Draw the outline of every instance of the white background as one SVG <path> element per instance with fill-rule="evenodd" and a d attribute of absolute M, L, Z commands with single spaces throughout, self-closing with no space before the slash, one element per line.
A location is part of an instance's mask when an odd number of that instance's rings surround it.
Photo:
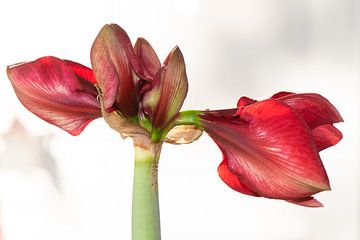
<path fill-rule="evenodd" d="M 307 0 L 299 1 L 273 0 L 209 1 L 202 0 L 140 1 L 101 0 L 74 1 L 11 0 L 0 2 L 0 134 L 0 226 L 3 240 L 56 240 L 64 239 L 108 240 L 131 239 L 131 197 L 133 156 L 131 140 L 123 140 L 100 119 L 92 122 L 79 137 L 73 137 L 59 129 L 44 122 L 25 110 L 18 101 L 6 76 L 6 65 L 50 55 L 73 60 L 89 66 L 90 47 L 98 32 L 105 23 L 117 23 L 127 31 L 133 43 L 139 35 L 148 39 L 163 60 L 174 45 L 179 45 L 185 57 L 189 82 L 189 92 L 183 109 L 214 109 L 235 107 L 238 97 L 244 95 L 259 99 L 267 97 L 280 90 L 299 92 L 316 92 L 326 96 L 339 110 L 346 122 L 338 125 L 345 137 L 338 145 L 321 153 L 333 190 L 319 194 L 317 198 L 324 203 L 325 208 L 313 209 L 292 205 L 285 202 L 245 196 L 231 190 L 218 178 L 216 169 L 221 160 L 221 153 L 206 134 L 197 142 L 190 145 L 178 146 L 164 145 L 159 170 L 161 215 L 163 239 L 179 240 L 183 239 L 270 240 L 324 240 L 359 240 L 359 121 L 359 80 L 360 7 L 358 0 Z M 28 136 L 18 129 L 19 138 L 9 136 L 8 131 L 15 116 L 27 128 Z M 39 145 L 39 138 L 46 142 L 42 149 Z M 44 151 L 38 156 L 38 147 Z"/>

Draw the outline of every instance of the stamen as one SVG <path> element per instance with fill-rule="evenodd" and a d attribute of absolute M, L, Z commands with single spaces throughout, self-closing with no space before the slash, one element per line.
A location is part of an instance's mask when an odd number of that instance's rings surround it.
<path fill-rule="evenodd" d="M 98 93 L 97 97 L 96 98 L 98 102 L 102 105 L 103 101 L 103 97 L 104 97 L 103 93 L 99 85 L 97 84 L 94 85 Z"/>

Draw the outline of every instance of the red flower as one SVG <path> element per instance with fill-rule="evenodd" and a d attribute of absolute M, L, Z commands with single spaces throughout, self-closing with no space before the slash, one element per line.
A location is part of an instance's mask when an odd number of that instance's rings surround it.
<path fill-rule="evenodd" d="M 183 55 L 177 46 L 172 50 L 162 65 L 150 44 L 144 38 L 139 38 L 133 47 L 125 31 L 114 23 L 104 26 L 94 41 L 91 51 L 91 61 L 93 70 L 77 63 L 52 57 L 44 57 L 32 62 L 22 63 L 8 67 L 8 75 L 18 97 L 26 108 L 44 120 L 65 130 L 76 136 L 94 119 L 102 116 L 110 126 L 125 136 L 140 136 L 149 144 L 164 141 L 177 144 L 191 142 L 199 138 L 203 129 L 211 136 L 223 152 L 224 158 L 218 169 L 221 179 L 234 190 L 250 195 L 284 200 L 301 205 L 315 207 L 322 205 L 311 196 L 316 193 L 330 188 L 329 181 L 318 152 L 336 144 L 342 137 L 341 132 L 332 125 L 343 120 L 340 115 L 330 102 L 318 94 L 298 94 L 283 92 L 276 94 L 269 99 L 259 102 L 246 97 L 239 98 L 237 109 L 210 111 L 191 111 L 179 112 L 187 93 L 188 85 Z"/>
<path fill-rule="evenodd" d="M 100 107 L 96 99 L 97 92 L 93 84 L 95 80 L 91 69 L 76 63 L 52 57 L 44 57 L 33 62 L 16 64 L 7 69 L 8 76 L 20 101 L 27 109 L 46 121 L 60 127 L 73 135 L 78 135 L 86 126 L 90 122 L 94 119 L 101 116 Z"/>
<path fill-rule="evenodd" d="M 284 200 L 297 204 L 310 207 L 318 207 L 323 205 L 313 198 L 313 194 L 330 189 L 329 181 L 318 152 L 336 144 L 342 137 L 342 133 L 331 124 L 343 121 L 339 113 L 329 101 L 317 94 L 297 94 L 282 92 L 274 95 L 271 99 L 258 102 L 246 97 L 240 98 L 237 109 L 233 109 L 217 111 L 207 111 L 199 115 L 201 126 L 210 135 L 220 148 L 223 154 L 223 160 L 218 168 L 219 177 L 231 188 L 244 194 Z"/>
<path fill-rule="evenodd" d="M 103 27 L 93 44 L 91 51 L 91 59 L 93 70 L 77 63 L 52 57 L 44 57 L 32 62 L 18 64 L 8 67 L 7 72 L 13 86 L 18 97 L 26 108 L 44 120 L 61 128 L 73 135 L 78 135 L 90 121 L 98 117 L 103 116 L 111 126 L 126 136 L 134 133 L 151 134 L 154 140 L 162 139 L 162 131 L 177 114 L 181 107 L 187 93 L 188 85 L 183 56 L 179 48 L 175 47 L 170 53 L 162 65 L 152 47 L 145 39 L 139 38 L 133 47 L 125 31 L 114 23 Z M 102 105 L 96 100 L 101 100 Z M 97 90 L 94 84 L 98 86 Z"/>

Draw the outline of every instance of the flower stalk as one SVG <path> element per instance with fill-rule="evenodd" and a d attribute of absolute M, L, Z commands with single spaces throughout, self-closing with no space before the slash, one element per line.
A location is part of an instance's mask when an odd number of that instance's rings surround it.
<path fill-rule="evenodd" d="M 146 139 L 140 139 L 134 139 L 135 157 L 134 169 L 133 190 L 132 215 L 132 240 L 161 240 L 159 207 L 158 190 L 158 162 L 161 149 L 161 143 L 152 143 Z"/>

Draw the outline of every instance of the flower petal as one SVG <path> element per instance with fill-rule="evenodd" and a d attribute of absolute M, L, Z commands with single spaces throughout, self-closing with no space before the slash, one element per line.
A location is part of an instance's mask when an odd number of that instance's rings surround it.
<path fill-rule="evenodd" d="M 127 116 L 135 116 L 138 111 L 138 101 L 136 91 L 136 84 L 133 78 L 133 69 L 140 71 L 141 68 L 138 62 L 134 52 L 129 38 L 125 31 L 117 25 L 113 24 L 103 26 L 94 42 L 91 51 L 91 60 L 95 76 L 104 95 L 105 108 L 110 109 L 115 104 L 116 108 L 118 109 Z"/>
<path fill-rule="evenodd" d="M 151 76 L 153 78 L 161 66 L 160 60 L 158 58 L 155 52 L 149 42 L 143 38 L 138 38 L 135 44 L 134 49 L 135 53 L 139 59 L 141 65 L 145 75 Z"/>
<path fill-rule="evenodd" d="M 208 115 L 213 115 L 217 117 L 231 118 L 236 116 L 237 110 L 239 109 L 235 108 L 230 109 L 214 110 L 207 110 L 206 113 Z"/>
<path fill-rule="evenodd" d="M 92 84 L 85 83 L 84 79 L 74 72 L 73 68 L 70 63 L 54 57 L 44 57 L 32 62 L 23 63 L 7 67 L 7 73 L 9 78 L 19 99 L 26 108 L 42 119 L 63 129 L 73 135 L 79 135 L 87 124 L 94 119 L 101 116 L 100 108 L 96 99 L 96 90 Z M 84 72 L 89 72 L 88 68 L 79 64 L 75 64 L 78 70 L 83 69 Z"/>
<path fill-rule="evenodd" d="M 97 84 L 93 71 L 89 68 L 80 64 L 79 63 L 68 60 L 64 60 L 67 65 L 70 66 L 78 78 L 79 79 L 83 80 L 92 84 L 92 85 Z"/>
<path fill-rule="evenodd" d="M 179 48 L 175 47 L 168 56 L 164 66 L 159 70 L 154 79 L 152 88 L 144 94 L 142 103 L 145 111 L 149 116 L 154 127 L 162 130 L 170 120 L 177 114 L 181 107 L 186 96 L 188 88 L 188 84 L 183 56 Z"/>
<path fill-rule="evenodd" d="M 326 99 L 319 94 L 309 93 L 304 93 L 300 94 L 288 94 L 276 99 L 288 105 L 296 110 L 303 118 L 307 123 L 311 129 L 313 129 L 321 125 L 326 124 L 330 124 L 340 122 L 344 121 L 343 120 L 340 114 L 334 106 Z"/>
<path fill-rule="evenodd" d="M 329 189 L 329 182 L 325 170 L 319 157 L 311 131 L 300 116 L 291 108 L 284 104 L 275 100 L 266 100 L 245 107 L 238 118 L 216 118 L 213 114 L 209 116 L 205 113 L 199 116 L 203 119 L 202 124 L 205 131 L 211 136 L 221 149 L 228 162 L 228 166 L 230 170 L 241 178 L 242 182 L 252 191 L 260 196 L 287 200 L 292 199 L 306 198 L 317 192 Z"/>
<path fill-rule="evenodd" d="M 245 96 L 244 96 L 242 97 L 238 100 L 237 106 L 238 108 L 247 106 L 256 102 L 258 101 L 252 99 Z"/>
<path fill-rule="evenodd" d="M 257 194 L 250 190 L 247 186 L 242 183 L 239 176 L 234 173 L 229 169 L 226 157 L 224 155 L 224 159 L 218 167 L 218 172 L 219 176 L 228 186 L 234 190 L 239 192 L 245 194 L 253 196 L 258 196 Z"/>
<path fill-rule="evenodd" d="M 289 95 L 294 94 L 296 94 L 292 92 L 282 91 L 280 92 L 279 92 L 275 94 L 270 98 L 272 99 L 276 99 Z"/>
<path fill-rule="evenodd" d="M 342 138 L 342 133 L 336 128 L 333 125 L 329 124 L 325 124 L 327 125 L 322 125 L 312 130 L 313 135 L 315 140 L 318 151 L 320 151 L 337 144 Z"/>
<path fill-rule="evenodd" d="M 295 204 L 302 206 L 309 207 L 323 207 L 323 204 L 312 197 L 309 197 L 307 198 L 295 200 L 287 200 L 287 202 Z"/>

